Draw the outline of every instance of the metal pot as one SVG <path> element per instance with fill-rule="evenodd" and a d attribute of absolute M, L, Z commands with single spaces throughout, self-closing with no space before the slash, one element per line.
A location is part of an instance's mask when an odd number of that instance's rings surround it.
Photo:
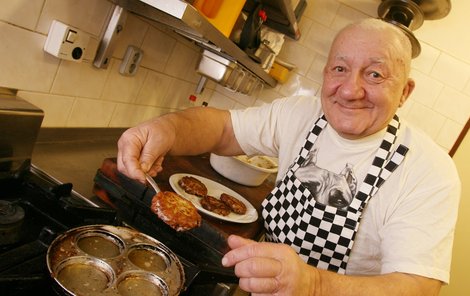
<path fill-rule="evenodd" d="M 59 291 L 66 295 L 178 295 L 183 288 L 185 276 L 183 266 L 177 256 L 161 242 L 143 233 L 127 227 L 104 225 L 89 225 L 71 229 L 57 237 L 50 245 L 47 254 L 47 264 L 49 272 Z"/>

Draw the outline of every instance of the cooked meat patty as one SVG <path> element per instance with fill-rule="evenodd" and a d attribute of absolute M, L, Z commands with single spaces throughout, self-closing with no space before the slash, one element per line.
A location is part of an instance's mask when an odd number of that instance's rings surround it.
<path fill-rule="evenodd" d="M 212 196 L 208 195 L 206 195 L 200 200 L 201 206 L 205 209 L 215 213 L 223 216 L 227 216 L 231 211 L 229 207 L 225 204 L 219 200 Z"/>
<path fill-rule="evenodd" d="M 191 176 L 183 176 L 178 182 L 179 185 L 186 193 L 195 195 L 201 197 L 203 197 L 207 195 L 207 187 L 199 180 Z"/>
<path fill-rule="evenodd" d="M 225 193 L 222 193 L 220 197 L 220 201 L 221 201 L 228 206 L 231 210 L 232 211 L 237 214 L 241 214 L 242 215 L 246 213 L 247 209 L 244 203 L 241 202 L 241 201 L 234 197 Z"/>
<path fill-rule="evenodd" d="M 166 191 L 164 192 L 160 192 L 153 197 L 151 204 L 151 210 L 162 220 L 168 225 L 177 231 L 185 231 L 200 226 L 202 218 L 197 211 L 196 207 L 189 201 L 173 192 Z"/>

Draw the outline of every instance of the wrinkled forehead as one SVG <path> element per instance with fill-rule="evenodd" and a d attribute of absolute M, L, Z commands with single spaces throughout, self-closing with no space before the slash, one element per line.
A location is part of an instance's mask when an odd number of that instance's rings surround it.
<path fill-rule="evenodd" d="M 389 63 L 391 67 L 404 67 L 404 75 L 408 76 L 411 59 L 411 43 L 404 33 L 397 28 L 390 24 L 383 22 L 384 24 L 373 22 L 373 24 L 351 25 L 340 31 L 334 40 L 330 50 L 330 55 L 329 60 L 334 59 L 352 57 L 357 58 L 361 56 L 365 59 L 383 63 Z"/>

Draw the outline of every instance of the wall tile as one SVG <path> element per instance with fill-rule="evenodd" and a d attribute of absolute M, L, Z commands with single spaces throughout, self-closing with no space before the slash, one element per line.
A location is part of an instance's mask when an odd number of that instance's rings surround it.
<path fill-rule="evenodd" d="M 174 77 L 196 83 L 199 81 L 200 77 L 195 70 L 199 61 L 201 54 L 200 49 L 195 46 L 189 47 L 179 42 L 177 42 L 175 46 L 165 67 L 164 73 Z"/>
<path fill-rule="evenodd" d="M 140 90 L 141 89 L 148 71 L 148 70 L 142 67 L 139 68 L 134 76 L 125 76 L 119 73 L 119 68 L 122 61 L 113 58 L 110 63 L 109 67 L 109 72 L 103 91 L 101 98 L 105 100 L 117 102 L 130 103 L 135 101 Z"/>
<path fill-rule="evenodd" d="M 441 52 L 437 49 L 423 42 L 420 42 L 421 50 L 421 52 L 419 56 L 412 60 L 411 68 L 419 70 L 421 73 L 430 74 L 433 67 L 436 63 L 439 56 Z"/>
<path fill-rule="evenodd" d="M 92 64 L 84 62 L 79 63 L 71 61 L 62 60 L 50 93 L 92 98 L 99 98 L 103 90 L 104 85 L 108 75 L 111 71 L 111 69 L 99 69 L 93 66 Z"/>
<path fill-rule="evenodd" d="M 66 127 L 106 127 L 109 125 L 116 103 L 108 102 L 100 100 L 94 100 L 82 98 L 77 98 L 72 108 L 70 116 L 67 122 Z"/>
<path fill-rule="evenodd" d="M 411 107 L 410 111 L 405 118 L 410 122 L 416 126 L 421 129 L 432 138 L 435 139 L 442 128 L 446 120 L 446 117 L 430 108 L 423 105 L 415 102 Z"/>
<path fill-rule="evenodd" d="M 337 0 L 343 4 L 343 5 L 348 6 L 357 10 L 372 17 L 377 17 L 378 12 L 378 8 L 380 4 L 379 1 L 367 1 L 347 0 Z"/>
<path fill-rule="evenodd" d="M 465 88 L 464 91 L 465 94 L 470 96 L 470 79 L 467 83 Z"/>
<path fill-rule="evenodd" d="M 1 67 L 0 76 L 0 86 L 3 86 L 18 89 L 45 92 L 49 91 L 55 74 L 59 64 L 59 60 L 48 54 L 43 51 L 43 47 L 46 39 L 45 36 L 4 23 L 0 21 L 0 63 Z"/>
<path fill-rule="evenodd" d="M 310 67 L 316 55 L 311 53 L 311 50 L 304 46 L 292 40 L 286 39 L 282 48 L 278 56 L 282 60 L 295 65 L 296 67 L 295 71 L 302 75 L 306 75 L 308 70 Z"/>
<path fill-rule="evenodd" d="M 255 101 L 257 99 L 253 96 L 250 96 L 236 92 L 233 91 L 225 87 L 218 85 L 215 90 L 215 91 L 220 93 L 230 98 L 236 102 L 247 107 L 252 105 Z"/>
<path fill-rule="evenodd" d="M 113 57 L 120 59 L 123 59 L 129 45 L 141 48 L 144 38 L 146 34 L 149 29 L 149 25 L 134 14 L 129 13 L 123 28 L 116 42 L 116 46 L 113 52 Z M 144 51 L 144 56 L 146 54 Z"/>
<path fill-rule="evenodd" d="M 142 122 L 165 113 L 169 110 L 164 110 L 159 108 L 148 106 L 125 104 L 117 103 L 110 122 L 109 127 L 131 127 L 136 125 Z"/>
<path fill-rule="evenodd" d="M 336 13 L 340 5 L 339 1 L 325 0 L 316 0 L 314 1 L 308 1 L 305 11 L 303 16 L 310 18 L 323 25 L 327 27 L 331 25 L 336 15 Z"/>
<path fill-rule="evenodd" d="M 45 0 L 45 2 L 39 22 L 37 26 L 37 31 L 47 35 L 51 22 L 55 19 L 71 26 L 76 27 L 97 37 L 100 36 L 101 30 L 105 27 L 105 23 L 111 12 L 113 6 L 110 1 L 96 0 L 79 1 L 73 0 Z"/>
<path fill-rule="evenodd" d="M 447 119 L 444 124 L 442 128 L 435 139 L 437 143 L 448 151 L 452 148 L 462 129 L 463 129 L 463 125 L 459 124 L 452 120 L 448 119 Z"/>
<path fill-rule="evenodd" d="M 42 127 L 61 127 L 66 126 L 67 120 L 71 112 L 73 104 L 75 100 L 73 97 L 67 96 L 63 96 L 40 93 L 29 92 L 25 91 L 19 91 L 17 96 L 26 100 L 35 105 L 44 111 L 44 118 L 42 123 Z"/>
<path fill-rule="evenodd" d="M 314 22 L 310 30 L 309 31 L 307 36 L 305 36 L 304 45 L 308 47 L 308 48 L 325 56 L 328 54 L 329 48 L 334 37 L 335 31 L 319 23 Z"/>
<path fill-rule="evenodd" d="M 299 44 L 303 45 L 305 41 L 305 39 L 312 26 L 313 22 L 312 19 L 309 18 L 305 16 L 305 13 L 301 18 L 300 22 L 297 24 L 299 25 L 300 37 L 296 42 Z M 285 40 L 288 40 L 290 38 L 285 38 Z"/>
<path fill-rule="evenodd" d="M 214 92 L 209 103 L 209 106 L 212 107 L 227 110 L 232 108 L 236 105 L 236 101 L 234 101 L 227 96 L 217 91 L 214 91 Z"/>
<path fill-rule="evenodd" d="M 449 118 L 454 120 L 460 124 L 465 124 L 470 116 L 470 96 L 465 95 L 449 87 L 445 87 L 435 103 L 434 108 L 438 112 Z"/>
<path fill-rule="evenodd" d="M 257 105 L 259 105 L 263 103 L 270 103 L 276 99 L 280 98 L 282 96 L 276 89 L 272 88 L 264 88 L 259 94 L 255 103 Z"/>
<path fill-rule="evenodd" d="M 2 1 L 1 5 L 0 14 L 0 20 L 2 20 L 30 30 L 34 30 L 39 18 L 40 14 L 43 4 L 44 0 L 17 0 L 13 1 Z"/>
<path fill-rule="evenodd" d="M 353 22 L 358 21 L 362 19 L 370 17 L 370 16 L 363 12 L 357 10 L 348 6 L 341 4 L 339 8 L 338 9 L 337 14 L 331 26 L 329 27 L 335 32 L 337 32 L 344 27 L 349 24 Z"/>
<path fill-rule="evenodd" d="M 416 86 L 409 99 L 412 99 L 428 107 L 432 108 L 444 86 L 442 83 L 416 70 L 412 70 L 410 75 L 415 81 Z"/>
<path fill-rule="evenodd" d="M 195 88 L 196 90 L 196 85 L 183 80 L 178 79 L 174 78 L 176 79 L 171 79 L 169 86 L 169 90 L 166 94 L 159 102 L 159 106 L 166 108 L 177 109 L 182 109 L 187 108 L 192 106 L 191 102 L 189 99 L 189 95 L 194 94 Z"/>
<path fill-rule="evenodd" d="M 163 72 L 165 66 L 176 44 L 176 40 L 163 32 L 152 27 L 149 29 L 142 45 L 142 50 L 144 51 L 144 55 L 140 65 L 142 65 L 153 70 Z"/>
<path fill-rule="evenodd" d="M 314 97 L 321 85 L 308 79 L 295 73 L 291 73 L 289 80 L 281 87 L 280 91 L 281 95 L 286 96 L 301 95 L 310 96 Z"/>
<path fill-rule="evenodd" d="M 170 91 L 170 87 L 171 83 L 175 78 L 170 77 L 161 73 L 153 71 L 149 71 L 144 81 L 141 89 L 135 101 L 136 104 L 146 105 L 153 106 L 163 106 L 162 100 L 167 96 Z"/>
<path fill-rule="evenodd" d="M 310 67 L 310 68 L 306 76 L 311 80 L 316 82 L 320 84 L 323 82 L 323 70 L 325 66 L 327 61 L 327 57 L 325 56 L 320 55 L 316 55 L 314 60 Z"/>
<path fill-rule="evenodd" d="M 442 53 L 438 59 L 430 74 L 433 77 L 443 82 L 447 85 L 455 88 L 462 91 L 466 83 L 470 77 L 470 65 L 466 64 L 463 62 L 447 54 Z"/>

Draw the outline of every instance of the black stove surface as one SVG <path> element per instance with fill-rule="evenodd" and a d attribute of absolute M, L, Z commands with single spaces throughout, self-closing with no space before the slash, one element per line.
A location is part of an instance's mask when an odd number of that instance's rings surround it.
<path fill-rule="evenodd" d="M 71 228 L 91 224 L 105 224 L 118 225 L 115 210 L 95 207 L 72 192 L 72 184 L 59 184 L 48 176 L 32 167 L 29 171 L 23 172 L 21 176 L 0 179 L 0 289 L 2 295 L 30 295 L 40 292 L 47 295 L 55 294 L 51 278 L 47 269 L 46 256 L 49 245 L 59 234 Z"/>

